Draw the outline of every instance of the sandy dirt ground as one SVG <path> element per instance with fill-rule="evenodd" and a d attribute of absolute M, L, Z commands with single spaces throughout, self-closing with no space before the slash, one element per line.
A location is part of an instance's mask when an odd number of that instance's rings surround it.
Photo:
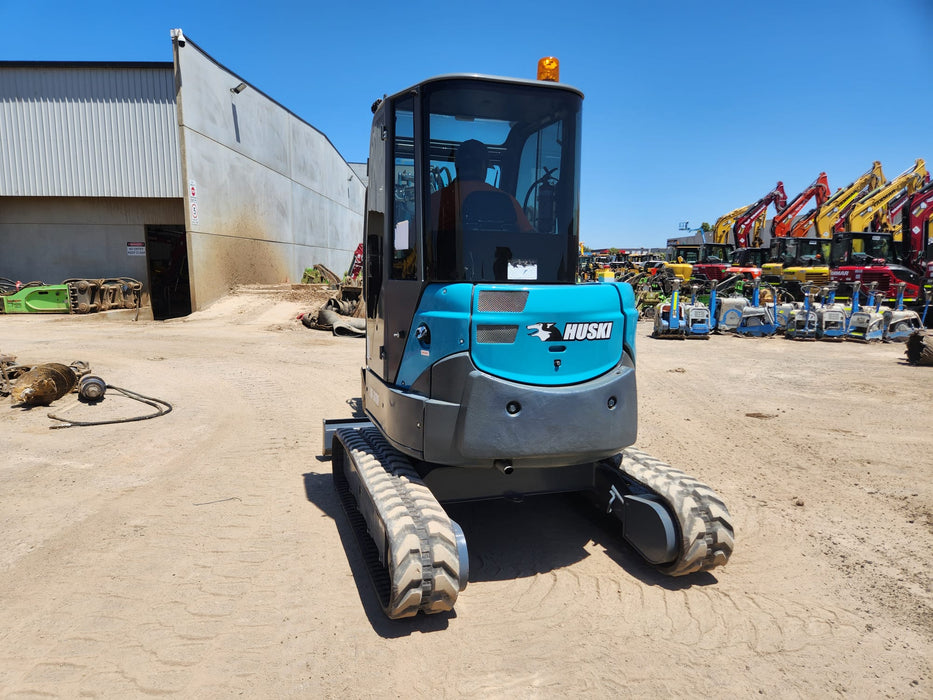
<path fill-rule="evenodd" d="M 153 410 L 110 391 L 98 406 L 78 405 L 72 396 L 30 411 L 0 399 L 0 696 L 6 698 L 247 697 L 798 697 L 933 698 L 933 431 L 933 368 L 906 365 L 903 345 L 828 344 L 723 336 L 684 342 L 650 339 L 647 323 L 638 331 L 639 447 L 710 483 L 724 498 L 734 519 L 737 546 L 728 566 L 699 576 L 668 580 L 645 565 L 578 497 L 556 496 L 450 507 L 470 542 L 471 580 L 452 613 L 397 622 L 383 619 L 331 481 L 329 461 L 321 457 L 322 418 L 351 416 L 350 402 L 358 396 L 364 341 L 306 329 L 295 318 L 310 303 L 301 290 L 242 290 L 185 319 L 161 322 L 92 316 L 0 316 L 0 351 L 26 363 L 87 361 L 108 383 L 172 403 L 172 413 L 154 420 L 53 430 L 49 412 L 79 421 L 142 415 Z"/>

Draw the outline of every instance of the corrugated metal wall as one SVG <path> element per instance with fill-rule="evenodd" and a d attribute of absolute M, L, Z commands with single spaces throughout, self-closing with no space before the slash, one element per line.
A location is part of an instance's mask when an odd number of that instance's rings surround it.
<path fill-rule="evenodd" d="M 179 197 L 183 195 L 172 64 L 129 65 L 38 65 L 0 63 L 0 196 L 107 197 Z"/>

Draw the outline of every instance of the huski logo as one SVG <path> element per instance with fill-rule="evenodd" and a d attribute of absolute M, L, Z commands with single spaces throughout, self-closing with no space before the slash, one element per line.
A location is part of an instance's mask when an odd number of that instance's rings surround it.
<path fill-rule="evenodd" d="M 526 329 L 534 331 L 528 335 L 536 336 L 544 342 L 551 341 L 558 341 L 562 339 L 561 333 L 556 327 L 554 323 L 537 323 L 526 327 Z"/>
<path fill-rule="evenodd" d="M 532 331 L 529 335 L 535 336 L 544 342 L 557 341 L 576 341 L 610 339 L 614 322 L 603 322 L 581 323 L 570 322 L 566 324 L 562 334 L 556 327 L 556 323 L 538 323 L 526 326 L 527 330 Z"/>

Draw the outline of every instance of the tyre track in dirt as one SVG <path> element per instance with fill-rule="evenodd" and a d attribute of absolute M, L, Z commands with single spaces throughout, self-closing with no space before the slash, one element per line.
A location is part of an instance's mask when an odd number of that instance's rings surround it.
<path fill-rule="evenodd" d="M 266 356 L 249 366 L 247 353 L 235 358 L 232 368 L 209 357 L 204 367 L 186 367 L 210 379 L 207 386 L 168 382 L 163 390 L 177 404 L 173 413 L 162 419 L 171 433 L 184 434 L 184 440 L 169 441 L 149 459 L 160 462 L 159 496 L 152 499 L 142 482 L 128 497 L 121 488 L 120 504 L 79 517 L 58 535 L 61 540 L 94 541 L 80 556 L 50 542 L 37 563 L 43 569 L 61 573 L 45 584 L 54 590 L 55 618 L 72 621 L 71 626 L 98 630 L 94 636 L 67 637 L 53 646 L 36 637 L 33 648 L 23 647 L 24 657 L 46 658 L 23 676 L 27 685 L 50 683 L 62 693 L 112 684 L 129 694 L 177 692 L 190 684 L 190 670 L 203 666 L 224 669 L 205 681 L 205 688 L 223 689 L 226 677 L 242 678 L 249 672 L 265 674 L 264 644 L 254 654 L 244 653 L 226 669 L 232 625 L 242 637 L 275 638 L 281 634 L 282 607 L 274 602 L 288 587 L 275 580 L 284 560 L 294 558 L 281 550 L 281 538 L 293 530 L 293 551 L 299 552 L 303 545 L 294 525 L 274 504 L 282 479 L 275 474 L 283 464 L 294 464 L 294 512 L 302 505 L 300 477 L 303 449 L 300 395 L 295 394 L 293 380 L 268 371 Z M 102 587 L 98 581 L 84 586 L 78 572 L 90 562 L 113 573 Z M 121 647 L 119 638 L 107 634 L 108 628 L 123 635 L 131 628 L 138 643 L 126 645 L 118 658 L 99 651 Z M 88 675 L 88 664 L 65 664 L 79 645 L 84 651 L 78 656 L 105 668 Z M 244 486 L 241 477 L 245 468 L 256 474 L 269 473 L 271 480 L 250 478 Z M 163 380 L 181 368 L 163 361 Z M 23 593 L 32 578 L 29 566 L 23 566 Z M 56 464 L 51 470 L 68 473 L 74 465 Z M 26 628 L 20 630 L 25 642 L 31 635 Z M 111 426 L 86 430 L 117 430 Z M 168 571 L 160 563 L 173 562 Z"/>
<path fill-rule="evenodd" d="M 10 457 L 0 470 L 0 544 L 16 548 L 0 564 L 0 695 L 226 697 L 233 695 L 321 697 L 481 695 L 491 697 L 776 695 L 799 698 L 832 695 L 929 697 L 933 635 L 924 621 L 930 618 L 931 489 L 927 470 L 932 438 L 909 419 L 933 407 L 930 387 L 897 363 L 897 348 L 715 338 L 704 343 L 668 343 L 639 337 L 640 447 L 712 485 L 730 507 L 736 528 L 736 552 L 726 568 L 685 580 L 664 578 L 642 563 L 580 498 L 554 497 L 452 506 L 451 514 L 464 528 L 471 551 L 471 581 L 451 614 L 394 623 L 381 619 L 320 454 L 320 419 L 350 415 L 347 401 L 358 396 L 363 342 L 306 331 L 294 322 L 294 309 L 241 295 L 185 322 L 125 326 L 74 319 L 6 319 L 2 351 L 41 360 L 70 361 L 73 348 L 110 382 L 173 402 L 171 415 L 135 425 L 49 431 L 45 412 L 0 411 L 0 445 Z M 868 357 L 876 371 L 866 377 L 861 361 Z M 878 436 L 897 437 L 893 452 Z"/>

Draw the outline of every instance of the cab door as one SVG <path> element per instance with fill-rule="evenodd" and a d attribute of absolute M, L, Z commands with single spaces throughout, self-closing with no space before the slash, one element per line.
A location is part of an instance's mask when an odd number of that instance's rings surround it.
<path fill-rule="evenodd" d="M 367 250 L 367 366 L 387 383 L 395 383 L 421 291 L 420 222 L 418 211 L 420 176 L 415 166 L 417 151 L 414 122 L 414 95 L 409 94 L 388 104 L 375 119 L 371 139 L 366 246 Z"/>

